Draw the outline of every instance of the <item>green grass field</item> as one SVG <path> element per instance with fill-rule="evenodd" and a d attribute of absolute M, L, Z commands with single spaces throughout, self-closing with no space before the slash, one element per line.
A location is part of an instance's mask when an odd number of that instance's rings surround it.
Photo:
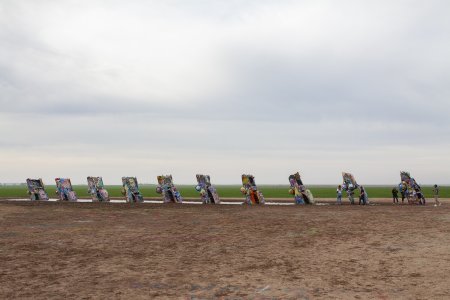
<path fill-rule="evenodd" d="M 288 194 L 289 186 L 285 185 L 259 185 L 259 188 L 266 198 L 293 198 Z M 26 184 L 22 185 L 0 186 L 0 197 L 28 198 Z M 336 187 L 332 186 L 308 186 L 315 198 L 335 198 L 336 194 Z M 236 185 L 217 185 L 216 187 L 220 196 L 224 198 L 232 197 L 235 198 L 243 197 L 240 191 L 240 186 Z M 365 186 L 370 198 L 390 198 L 392 187 L 384 186 Z M 183 197 L 199 197 L 199 195 L 195 190 L 193 185 L 177 185 Z M 155 192 L 155 185 L 140 185 L 140 189 L 144 197 L 159 197 L 160 195 Z M 87 190 L 87 185 L 75 185 L 74 188 L 79 198 L 89 197 Z M 121 186 L 115 185 L 110 185 L 107 189 L 111 197 L 122 197 L 121 192 Z M 450 198 L 450 186 L 444 186 L 440 188 L 440 198 Z M 51 198 L 55 198 L 55 186 L 46 186 L 46 190 Z M 432 198 L 432 187 L 428 186 L 423 187 L 426 198 Z"/>

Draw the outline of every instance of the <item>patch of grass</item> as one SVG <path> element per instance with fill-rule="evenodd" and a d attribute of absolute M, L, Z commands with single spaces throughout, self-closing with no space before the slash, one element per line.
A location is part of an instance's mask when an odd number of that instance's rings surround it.
<path fill-rule="evenodd" d="M 259 188 L 266 198 L 293 198 L 288 193 L 289 185 L 259 185 Z M 28 197 L 26 184 L 22 185 L 12 185 L 0 186 L 0 197 L 7 197 L 24 198 Z M 221 198 L 244 198 L 240 192 L 240 185 L 215 185 Z M 336 187 L 332 186 L 308 186 L 315 198 L 336 198 Z M 391 186 L 365 186 L 370 198 L 391 198 Z M 194 185 L 176 185 L 183 197 L 199 197 L 198 192 L 194 190 Z M 141 184 L 140 189 L 144 197 L 159 197 L 160 195 L 155 192 L 156 185 L 145 184 Z M 110 185 L 106 187 L 111 197 L 122 197 L 121 190 L 122 187 L 118 185 Z M 74 185 L 74 189 L 80 198 L 88 198 L 87 185 Z M 450 186 L 442 186 L 440 189 L 440 198 L 450 198 Z M 56 188 L 53 184 L 46 186 L 47 192 L 52 199 L 56 197 L 55 192 Z M 424 186 L 423 189 L 426 198 L 432 198 L 432 186 Z M 358 197 L 358 192 L 356 192 L 355 197 Z M 344 192 L 344 198 L 346 197 Z"/>

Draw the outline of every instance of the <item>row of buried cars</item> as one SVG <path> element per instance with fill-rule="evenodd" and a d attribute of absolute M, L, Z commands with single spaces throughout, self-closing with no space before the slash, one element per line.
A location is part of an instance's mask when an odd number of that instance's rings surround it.
<path fill-rule="evenodd" d="M 173 179 L 171 175 L 162 175 L 157 177 L 158 184 L 155 191 L 162 195 L 164 203 L 182 203 L 183 199 L 180 193 L 174 184 Z M 211 183 L 209 175 L 197 175 L 198 185 L 194 188 L 200 193 L 203 203 L 210 203 L 217 204 L 221 202 L 215 188 Z M 94 202 L 109 202 L 110 198 L 109 194 L 105 187 L 102 177 L 87 176 L 88 192 Z M 139 187 L 138 181 L 136 177 L 122 177 L 122 194 L 127 202 L 143 202 L 144 199 Z M 56 193 L 59 197 L 59 201 L 77 201 L 78 197 L 71 183 L 70 178 L 55 178 L 56 188 Z M 49 200 L 49 196 L 46 190 L 42 179 L 32 179 L 28 178 L 27 181 L 28 192 L 32 201 L 37 200 Z"/>
<path fill-rule="evenodd" d="M 157 183 L 156 192 L 162 196 L 163 202 L 168 203 L 182 203 L 183 201 L 181 194 L 174 184 L 172 175 L 162 175 L 157 177 Z M 296 204 L 315 204 L 314 197 L 310 190 L 306 188 L 299 173 L 299 171 L 289 176 L 289 194 L 293 195 Z M 197 184 L 195 188 L 204 204 L 220 204 L 220 199 L 217 190 L 211 183 L 210 176 L 206 175 L 196 174 Z M 423 195 L 421 188 L 411 176 L 409 172 L 400 172 L 401 180 L 398 188 L 405 196 L 410 204 L 416 204 L 421 202 Z M 263 194 L 257 187 L 254 176 L 249 174 L 243 174 L 241 192 L 245 196 L 244 204 L 254 205 L 255 204 L 264 204 L 265 200 Z M 97 177 L 87 176 L 88 190 L 93 202 L 106 202 L 110 201 L 110 197 L 104 185 L 102 177 Z M 144 198 L 140 191 L 138 182 L 136 177 L 122 177 L 122 194 L 127 202 L 143 202 Z M 69 178 L 55 178 L 56 186 L 56 193 L 59 197 L 59 201 L 77 201 L 78 198 Z M 42 179 L 27 179 L 28 192 L 30 196 L 31 200 L 50 200 L 45 188 Z M 355 190 L 362 187 L 356 181 L 354 176 L 350 173 L 342 172 L 343 181 L 342 188 L 347 193 L 350 203 L 354 205 L 354 198 Z"/>
<path fill-rule="evenodd" d="M 163 202 L 168 203 L 182 203 L 183 201 L 181 194 L 174 184 L 172 175 L 162 175 L 157 177 L 157 181 L 156 192 L 162 196 Z M 217 190 L 211 183 L 210 175 L 196 174 L 197 184 L 194 189 L 199 193 L 201 199 L 204 204 L 220 204 L 220 199 Z M 249 205 L 258 204 L 264 204 L 265 200 L 263 194 L 257 187 L 254 176 L 249 174 L 243 174 L 241 192 L 245 198 L 244 203 Z M 313 204 L 314 200 L 312 194 L 303 184 L 299 172 L 288 177 L 291 185 L 289 192 L 293 195 L 297 204 Z M 104 185 L 102 177 L 97 177 L 87 176 L 88 190 L 93 202 L 106 202 L 110 201 L 110 197 Z M 122 177 L 122 193 L 127 202 L 143 202 L 144 198 L 139 188 L 137 177 Z M 56 188 L 56 193 L 59 197 L 59 201 L 78 201 L 77 193 L 73 189 L 70 178 L 55 178 Z M 49 200 L 49 196 L 46 191 L 42 179 L 29 179 L 27 181 L 28 192 L 31 200 Z"/>

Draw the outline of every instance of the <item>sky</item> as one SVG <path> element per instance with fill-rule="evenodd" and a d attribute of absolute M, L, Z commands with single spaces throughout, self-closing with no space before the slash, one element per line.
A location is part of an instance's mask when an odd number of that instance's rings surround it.
<path fill-rule="evenodd" d="M 338 184 L 342 182 L 341 171 L 352 172 L 360 184 L 398 184 L 400 170 L 407 170 L 422 184 L 450 184 L 450 7 L 450 2 L 430 0 L 363 1 L 303 0 L 296 1 L 278 0 L 200 0 L 128 1 L 102 0 L 79 1 L 59 0 L 0 0 L 0 182 L 24 182 L 26 178 L 43 178 L 48 185 L 57 177 L 71 177 L 73 183 L 85 183 L 87 176 L 103 176 L 105 184 L 121 184 L 121 176 L 136 176 L 141 183 L 155 183 L 158 174 L 172 174 L 176 184 L 195 183 L 195 174 L 210 174 L 213 184 L 240 184 L 240 174 L 251 173 L 259 184 L 288 184 L 288 175 L 300 171 L 305 184 Z"/>

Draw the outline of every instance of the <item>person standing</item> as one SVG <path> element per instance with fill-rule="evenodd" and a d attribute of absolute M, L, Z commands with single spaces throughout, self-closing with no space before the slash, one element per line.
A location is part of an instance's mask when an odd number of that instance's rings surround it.
<path fill-rule="evenodd" d="M 399 191 L 398 190 L 395 186 L 392 190 L 393 201 L 394 205 L 396 203 L 398 204 L 399 203 L 398 194 Z M 403 198 L 402 201 L 403 203 Z"/>
<path fill-rule="evenodd" d="M 342 187 L 340 184 L 337 189 L 337 204 L 340 205 L 342 204 Z"/>
<path fill-rule="evenodd" d="M 402 183 L 400 187 L 400 190 L 402 198 L 402 205 L 404 202 L 404 200 L 406 197 L 407 188 L 405 183 Z"/>
<path fill-rule="evenodd" d="M 435 184 L 433 189 L 433 193 L 435 201 L 435 206 L 441 205 L 440 201 L 439 200 L 439 187 Z"/>
<path fill-rule="evenodd" d="M 366 205 L 366 194 L 365 190 L 363 186 L 360 186 L 360 191 L 359 204 L 360 206 L 362 202 L 363 205 Z"/>
<path fill-rule="evenodd" d="M 424 205 L 426 205 L 426 200 L 424 196 L 422 191 L 418 188 L 415 189 L 415 190 L 417 198 L 419 202 L 419 204 Z"/>
<path fill-rule="evenodd" d="M 352 206 L 353 204 L 354 206 L 354 190 L 352 189 L 348 189 L 347 192 L 348 198 Z"/>

